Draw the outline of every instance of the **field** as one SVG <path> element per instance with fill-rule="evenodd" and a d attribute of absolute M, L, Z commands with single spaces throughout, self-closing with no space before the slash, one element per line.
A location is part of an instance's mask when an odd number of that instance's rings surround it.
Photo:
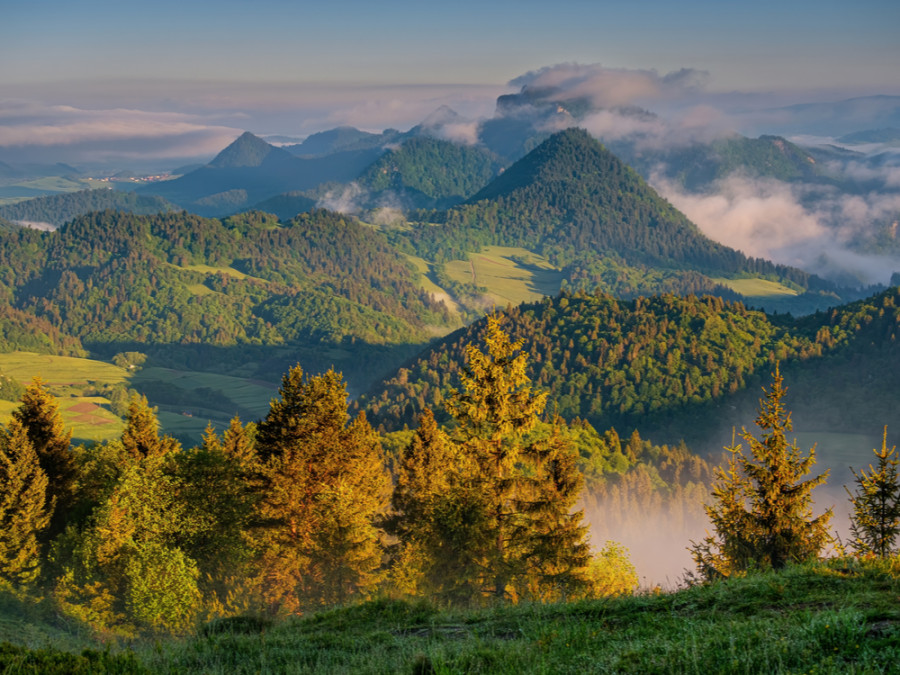
<path fill-rule="evenodd" d="M 275 387 L 263 382 L 225 375 L 149 367 L 135 373 L 103 361 L 20 352 L 0 354 L 0 372 L 28 385 L 36 375 L 42 378 L 49 392 L 58 399 L 63 420 L 73 431 L 73 437 L 77 442 L 109 440 L 122 434 L 123 422 L 109 410 L 111 401 L 95 393 L 106 385 L 122 385 L 141 391 L 146 388 L 150 393 L 150 404 L 159 407 L 158 417 L 165 433 L 183 438 L 199 439 L 210 421 L 221 431 L 236 412 L 243 411 L 242 420 L 246 422 L 264 417 L 270 400 L 276 393 Z M 155 399 L 152 394 L 161 386 L 167 390 L 183 392 L 190 403 L 180 404 Z M 7 422 L 16 403 L 0 400 L 0 422 Z M 204 406 L 212 393 L 220 400 L 230 401 L 233 405 Z"/>
<path fill-rule="evenodd" d="M 431 276 L 431 265 L 424 259 L 410 254 L 406 254 L 407 259 L 414 264 L 420 275 L 419 282 L 422 289 L 431 294 L 438 301 L 443 301 L 450 311 L 457 317 L 461 316 L 461 310 L 459 306 L 445 290 L 434 282 Z"/>
<path fill-rule="evenodd" d="M 558 294 L 563 276 L 561 272 L 549 265 L 544 258 L 523 248 L 513 247 L 487 246 L 478 253 L 471 253 L 467 261 L 452 261 L 446 264 L 445 268 L 451 279 L 463 283 L 473 283 L 477 286 L 484 286 L 490 290 L 485 294 L 494 306 L 504 307 L 508 304 L 516 305 L 537 300 L 546 295 L 554 296 Z"/>
<path fill-rule="evenodd" d="M 105 385 L 127 383 L 129 375 L 125 369 L 103 361 L 24 352 L 0 353 L 0 372 L 25 384 L 29 384 L 35 376 L 40 377 L 49 391 L 59 400 L 60 412 L 66 425 L 73 430 L 73 438 L 82 441 L 101 441 L 116 437 L 120 434 L 123 427 L 121 420 L 109 411 L 109 400 L 94 394 L 94 390 Z M 16 404 L 4 401 L 0 403 L 0 421 L 6 423 Z"/>
<path fill-rule="evenodd" d="M 780 283 L 758 278 L 735 279 L 719 278 L 713 278 L 712 281 L 721 284 L 742 295 L 749 298 L 768 298 L 791 297 L 799 295 L 798 292 Z"/>

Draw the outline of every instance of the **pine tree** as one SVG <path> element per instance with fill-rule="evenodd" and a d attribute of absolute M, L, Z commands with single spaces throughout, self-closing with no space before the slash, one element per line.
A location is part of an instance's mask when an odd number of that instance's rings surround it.
<path fill-rule="evenodd" d="M 871 553 L 883 558 L 892 554 L 896 539 L 900 533 L 900 475 L 894 447 L 887 449 L 887 427 L 885 426 L 881 450 L 873 450 L 878 460 L 877 469 L 869 464 L 869 474 L 863 471 L 859 474 L 853 471 L 857 488 L 852 495 L 847 489 L 853 510 L 851 517 L 851 547 L 859 554 Z"/>
<path fill-rule="evenodd" d="M 812 513 L 812 490 L 826 481 L 827 473 L 804 480 L 815 462 L 815 448 L 806 455 L 793 443 L 787 441 L 784 433 L 792 429 L 790 414 L 785 409 L 783 379 L 776 363 L 772 384 L 761 403 L 756 425 L 762 432 L 759 439 L 745 429 L 740 436 L 749 446 L 747 453 L 739 446 L 732 446 L 728 472 L 721 471 L 714 493 L 717 503 L 706 507 L 717 534 L 692 547 L 692 551 L 700 573 L 704 578 L 757 567 L 780 569 L 790 562 L 807 560 L 818 555 L 831 539 L 827 526 L 832 514 L 830 509 L 815 518 Z"/>
<path fill-rule="evenodd" d="M 381 556 L 379 537 L 373 519 L 382 512 L 389 492 L 380 442 L 363 416 L 348 426 L 347 395 L 341 376 L 332 371 L 305 379 L 299 365 L 284 376 L 279 399 L 272 402 L 268 416 L 258 425 L 257 448 L 264 462 L 263 473 L 267 484 L 257 517 L 265 525 L 254 534 L 258 553 L 258 580 L 264 600 L 271 609 L 297 613 L 304 607 L 369 592 L 374 585 Z"/>
<path fill-rule="evenodd" d="M 36 581 L 41 572 L 41 534 L 49 524 L 50 519 L 46 495 L 48 480 L 40 465 L 38 456 L 22 424 L 15 417 L 0 434 L 0 579 L 15 586 L 28 586 Z"/>
<path fill-rule="evenodd" d="M 44 541 L 50 540 L 62 531 L 68 521 L 74 500 L 74 488 L 77 472 L 73 455 L 70 448 L 72 432 L 66 429 L 60 416 L 56 399 L 47 392 L 41 379 L 35 378 L 22 397 L 20 406 L 13 411 L 12 416 L 25 430 L 47 478 L 47 511 L 52 514 L 50 524 L 42 534 Z"/>

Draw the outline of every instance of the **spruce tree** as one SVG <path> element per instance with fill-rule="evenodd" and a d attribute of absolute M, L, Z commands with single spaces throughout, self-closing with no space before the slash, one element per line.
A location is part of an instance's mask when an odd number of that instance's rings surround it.
<path fill-rule="evenodd" d="M 174 439 L 168 436 L 159 437 L 159 424 L 155 408 L 150 407 L 146 397 L 142 395 L 136 395 L 131 398 L 126 419 L 126 424 L 121 440 L 126 450 L 136 459 L 151 456 L 161 456 L 173 451 L 180 449 L 179 443 Z"/>
<path fill-rule="evenodd" d="M 877 467 L 869 466 L 869 474 L 864 471 L 858 474 L 853 471 L 857 488 L 853 494 L 848 493 L 852 504 L 850 546 L 859 554 L 871 553 L 883 558 L 892 554 L 896 540 L 900 532 L 900 475 L 895 451 L 897 447 L 887 448 L 887 427 L 885 426 L 881 450 L 873 450 L 878 460 Z"/>
<path fill-rule="evenodd" d="M 266 485 L 258 512 L 259 526 L 254 535 L 257 552 L 257 579 L 263 598 L 270 609 L 291 612 L 301 611 L 304 607 L 334 601 L 369 592 L 374 586 L 381 557 L 380 539 L 374 521 L 386 504 L 389 486 L 379 439 L 363 416 L 348 425 L 347 393 L 340 375 L 332 371 L 305 379 L 299 365 L 284 376 L 279 399 L 273 401 L 268 415 L 258 426 L 257 447 L 264 464 L 262 470 Z"/>
<path fill-rule="evenodd" d="M 527 357 L 500 327 L 498 316 L 488 316 L 484 338 L 486 353 L 471 343 L 465 350 L 467 363 L 461 375 L 462 391 L 453 391 L 447 408 L 457 423 L 453 438 L 476 467 L 472 480 L 482 505 L 481 533 L 473 538 L 472 546 L 481 558 L 483 592 L 497 599 L 520 595 L 536 577 L 550 579 L 555 586 L 577 584 L 588 558 L 584 527 L 580 525 L 581 514 L 569 514 L 581 486 L 571 448 L 556 438 L 549 446 L 529 441 L 528 434 L 534 428 L 545 405 L 546 393 L 535 393 L 526 374 Z"/>
<path fill-rule="evenodd" d="M 48 525 L 50 517 L 46 494 L 48 480 L 40 465 L 38 456 L 23 425 L 15 417 L 0 434 L 0 579 L 14 586 L 21 587 L 33 584 L 40 575 L 42 550 L 41 535 Z"/>
<path fill-rule="evenodd" d="M 453 602 L 468 602 L 480 592 L 479 578 L 481 573 L 476 552 L 485 546 L 475 543 L 480 533 L 483 537 L 484 503 L 476 485 L 477 467 L 446 434 L 438 425 L 431 410 L 426 408 L 419 421 L 419 426 L 398 462 L 396 481 L 392 498 L 393 513 L 383 521 L 385 530 L 399 540 L 392 548 L 394 586 L 399 590 L 409 594 L 426 595 Z"/>
<path fill-rule="evenodd" d="M 752 568 L 780 569 L 790 562 L 806 560 L 817 556 L 831 539 L 827 526 L 832 514 L 830 509 L 815 518 L 812 513 L 812 490 L 826 481 L 828 473 L 805 479 L 815 462 L 815 448 L 804 454 L 794 442 L 788 442 L 784 433 L 792 429 L 790 414 L 785 408 L 783 378 L 777 363 L 771 385 L 761 402 L 756 424 L 761 431 L 759 439 L 744 428 L 740 436 L 749 446 L 746 452 L 740 445 L 732 446 L 728 472 L 720 471 L 714 494 L 716 503 L 706 507 L 716 534 L 691 548 L 700 574 L 706 578 Z"/>
<path fill-rule="evenodd" d="M 66 429 L 59 413 L 57 400 L 45 389 L 43 381 L 36 377 L 26 389 L 19 406 L 11 415 L 24 429 L 37 455 L 48 482 L 47 489 L 47 511 L 52 514 L 50 524 L 42 534 L 45 541 L 53 538 L 66 527 L 75 498 L 74 488 L 77 472 L 73 455 L 70 448 L 72 432 Z"/>

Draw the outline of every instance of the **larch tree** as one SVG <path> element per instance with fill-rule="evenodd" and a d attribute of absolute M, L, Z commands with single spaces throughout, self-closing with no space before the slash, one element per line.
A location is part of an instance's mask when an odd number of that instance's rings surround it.
<path fill-rule="evenodd" d="M 806 479 L 815 461 L 815 448 L 806 454 L 785 437 L 793 423 L 783 401 L 786 391 L 777 363 L 771 386 L 764 393 L 756 423 L 761 432 L 759 439 L 745 429 L 739 435 L 749 446 L 746 452 L 740 445 L 732 447 L 728 471 L 720 471 L 714 495 L 716 502 L 706 508 L 717 533 L 692 546 L 692 553 L 701 575 L 705 578 L 752 568 L 780 569 L 789 563 L 802 561 L 818 556 L 831 539 L 828 526 L 832 513 L 830 509 L 818 516 L 812 516 L 812 490 L 826 481 L 828 472 Z"/>
<path fill-rule="evenodd" d="M 26 587 L 34 583 L 40 575 L 42 554 L 41 534 L 48 526 L 50 519 L 46 495 L 48 480 L 40 465 L 38 456 L 27 434 L 26 430 L 18 420 L 13 418 L 6 429 L 0 431 L 0 580 L 17 587 Z"/>
<path fill-rule="evenodd" d="M 896 454 L 896 447 L 887 448 L 887 428 L 885 426 L 881 450 L 873 450 L 877 460 L 877 467 L 869 466 L 869 472 L 854 473 L 856 488 L 853 495 L 847 490 L 852 505 L 850 546 L 859 554 L 866 554 L 870 553 L 883 558 L 891 555 L 900 531 L 900 476 Z"/>
<path fill-rule="evenodd" d="M 47 478 L 47 510 L 51 515 L 51 522 L 42 535 L 46 542 L 61 533 L 68 521 L 75 497 L 74 488 L 77 472 L 74 457 L 70 449 L 72 432 L 66 429 L 59 413 L 58 402 L 46 389 L 41 378 L 35 378 L 26 389 L 19 406 L 11 415 L 24 429 L 39 459 L 41 467 Z"/>
<path fill-rule="evenodd" d="M 257 554 L 258 583 L 264 603 L 272 610 L 295 613 L 309 607 L 368 593 L 376 584 L 382 553 L 380 536 L 373 522 L 386 505 L 390 487 L 380 442 L 363 415 L 348 425 L 347 394 L 341 376 L 333 371 L 305 378 L 299 365 L 284 375 L 279 399 L 273 400 L 267 417 L 257 425 L 257 446 L 266 487 L 257 514 L 260 525 L 254 535 Z"/>

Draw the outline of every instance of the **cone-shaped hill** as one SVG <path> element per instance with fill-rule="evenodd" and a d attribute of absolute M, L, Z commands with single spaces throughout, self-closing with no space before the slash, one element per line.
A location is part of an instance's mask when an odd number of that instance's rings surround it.
<path fill-rule="evenodd" d="M 425 256 L 438 261 L 462 257 L 482 245 L 520 246 L 546 254 L 559 267 L 599 256 L 613 256 L 626 264 L 680 271 L 692 270 L 705 274 L 727 276 L 743 273 L 768 275 L 809 288 L 810 284 L 822 284 L 803 271 L 748 257 L 738 251 L 712 241 L 672 205 L 665 201 L 634 171 L 582 129 L 571 129 L 555 134 L 484 187 L 466 203 L 443 212 L 417 213 L 418 217 L 438 226 L 418 228 L 409 235 L 415 247 Z"/>

